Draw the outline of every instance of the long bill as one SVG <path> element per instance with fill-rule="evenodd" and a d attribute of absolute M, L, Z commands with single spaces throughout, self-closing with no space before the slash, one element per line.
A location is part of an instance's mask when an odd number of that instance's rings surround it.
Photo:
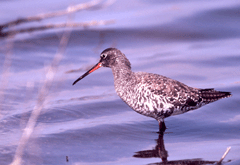
<path fill-rule="evenodd" d="M 93 72 L 101 67 L 102 67 L 102 63 L 100 62 L 99 62 L 84 74 L 81 76 L 75 81 L 74 81 L 72 85 L 74 85 L 79 81 L 85 77 L 89 74 Z"/>

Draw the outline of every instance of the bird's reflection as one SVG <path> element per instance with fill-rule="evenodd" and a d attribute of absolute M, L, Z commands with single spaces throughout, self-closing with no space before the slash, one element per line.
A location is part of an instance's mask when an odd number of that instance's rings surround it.
<path fill-rule="evenodd" d="M 163 162 L 167 162 L 168 153 L 166 149 L 165 148 L 164 144 L 163 135 L 159 134 L 158 139 L 156 139 L 157 144 L 154 149 L 150 150 L 139 151 L 137 152 L 136 153 L 133 157 L 144 158 L 148 158 L 159 157 L 161 158 Z"/>
<path fill-rule="evenodd" d="M 168 155 L 168 151 L 165 148 L 163 137 L 164 135 L 159 134 L 158 137 L 158 139 L 156 139 L 157 144 L 156 145 L 152 150 L 148 150 L 140 151 L 136 152 L 134 156 L 133 154 L 133 157 L 142 158 L 157 158 L 157 157 L 161 158 L 162 162 L 156 163 L 151 163 L 151 165 L 199 165 L 212 164 L 216 164 L 216 161 L 205 161 L 201 159 L 190 159 L 180 160 L 168 161 L 167 159 Z"/>

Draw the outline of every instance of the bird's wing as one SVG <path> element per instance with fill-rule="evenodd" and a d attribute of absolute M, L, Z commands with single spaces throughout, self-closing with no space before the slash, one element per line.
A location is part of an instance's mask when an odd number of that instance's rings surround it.
<path fill-rule="evenodd" d="M 142 83 L 145 84 L 146 88 L 151 91 L 152 94 L 164 97 L 165 99 L 171 103 L 180 105 L 184 105 L 195 106 L 199 100 L 199 92 L 198 94 L 199 89 L 190 87 L 178 81 L 168 78 L 167 77 L 155 74 L 144 74 L 142 78 Z"/>

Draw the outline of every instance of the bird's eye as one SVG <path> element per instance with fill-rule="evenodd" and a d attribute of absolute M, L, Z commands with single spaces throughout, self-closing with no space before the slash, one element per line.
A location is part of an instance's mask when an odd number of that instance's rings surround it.
<path fill-rule="evenodd" d="M 102 54 L 101 56 L 104 60 L 107 56 L 106 54 Z"/>

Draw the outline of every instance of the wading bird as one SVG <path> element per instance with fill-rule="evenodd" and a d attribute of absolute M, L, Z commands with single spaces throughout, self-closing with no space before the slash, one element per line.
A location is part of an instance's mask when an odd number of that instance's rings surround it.
<path fill-rule="evenodd" d="M 116 92 L 121 99 L 135 111 L 143 115 L 154 118 L 159 122 L 159 131 L 162 135 L 165 131 L 166 127 L 164 122 L 164 118 L 174 115 L 184 113 L 198 108 L 209 103 L 231 96 L 231 92 L 225 92 L 217 91 L 212 88 L 206 89 L 193 88 L 186 85 L 180 82 L 161 75 L 149 73 L 141 72 L 133 72 L 131 69 L 131 65 L 129 61 L 123 53 L 119 50 L 115 48 L 108 48 L 103 51 L 100 56 L 100 61 L 88 71 L 76 80 L 73 84 L 75 84 L 89 74 L 101 67 L 107 67 L 111 68 L 114 78 L 114 84 Z"/>

